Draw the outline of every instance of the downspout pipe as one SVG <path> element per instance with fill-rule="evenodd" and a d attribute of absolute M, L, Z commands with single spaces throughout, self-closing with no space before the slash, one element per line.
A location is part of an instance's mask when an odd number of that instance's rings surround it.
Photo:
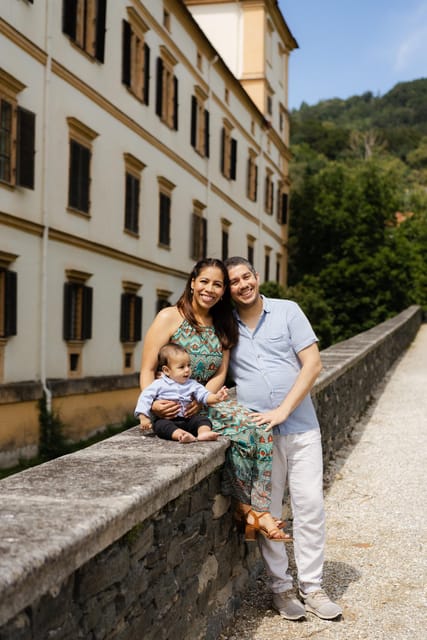
<path fill-rule="evenodd" d="M 49 173 L 49 164 L 48 160 L 50 143 L 50 95 L 52 58 L 51 51 L 50 18 L 50 13 L 52 4 L 45 0 L 45 49 L 47 57 L 44 76 L 43 101 L 42 152 L 41 157 L 42 161 L 41 202 L 41 215 L 43 228 L 42 243 L 42 256 L 40 282 L 41 297 L 40 324 L 40 378 L 46 401 L 46 408 L 50 413 L 52 408 L 52 394 L 47 384 L 47 333 L 48 311 L 48 260 L 49 238 L 49 213 L 47 200 Z"/>

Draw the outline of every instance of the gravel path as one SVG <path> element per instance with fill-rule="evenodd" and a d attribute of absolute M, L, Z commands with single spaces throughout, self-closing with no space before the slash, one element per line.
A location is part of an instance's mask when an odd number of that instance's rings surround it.
<path fill-rule="evenodd" d="M 348 640 L 425 640 L 427 636 L 427 604 L 426 600 L 427 568 L 425 548 L 427 508 L 426 489 L 427 450 L 426 445 L 427 409 L 427 325 L 424 324 L 409 349 L 391 372 L 377 395 L 376 403 L 355 427 L 352 443 L 342 449 L 325 474 L 326 488 L 327 537 L 324 587 L 331 597 L 342 605 L 344 612 L 342 619 L 335 621 L 323 621 L 310 614 L 305 622 L 290 622 L 283 619 L 272 609 L 266 576 L 262 575 L 250 591 L 232 625 L 220 636 L 221 640 L 288 640 L 305 638 Z"/>

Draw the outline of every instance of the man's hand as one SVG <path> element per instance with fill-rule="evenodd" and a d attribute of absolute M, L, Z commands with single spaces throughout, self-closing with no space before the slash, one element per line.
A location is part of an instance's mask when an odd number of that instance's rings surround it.
<path fill-rule="evenodd" d="M 180 404 L 178 401 L 170 400 L 163 400 L 159 399 L 154 401 L 151 408 L 152 412 L 159 418 L 168 419 L 172 420 L 177 417 L 180 408 Z"/>
<path fill-rule="evenodd" d="M 251 414 L 251 417 L 257 426 L 266 425 L 265 431 L 269 431 L 273 429 L 273 427 L 278 425 L 282 423 L 288 417 L 280 407 L 263 413 L 255 413 Z"/>

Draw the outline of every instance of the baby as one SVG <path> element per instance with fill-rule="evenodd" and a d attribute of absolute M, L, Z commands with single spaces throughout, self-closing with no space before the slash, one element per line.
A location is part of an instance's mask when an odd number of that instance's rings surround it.
<path fill-rule="evenodd" d="M 218 439 L 218 434 L 212 431 L 212 423 L 207 417 L 200 415 L 195 415 L 189 418 L 185 418 L 185 410 L 188 404 L 194 399 L 201 404 L 212 405 L 225 400 L 228 396 L 227 387 L 223 387 L 216 393 L 212 393 L 199 383 L 191 378 L 190 356 L 184 348 L 174 343 L 168 343 L 161 348 L 158 355 L 159 369 L 162 373 L 161 377 L 155 380 L 140 393 L 135 411 L 135 416 L 139 417 L 141 430 L 145 431 L 151 429 L 161 438 L 186 443 L 197 441 L 214 440 Z M 174 400 L 179 402 L 181 406 L 177 417 L 172 420 L 155 417 L 151 418 L 151 406 L 155 399 Z"/>

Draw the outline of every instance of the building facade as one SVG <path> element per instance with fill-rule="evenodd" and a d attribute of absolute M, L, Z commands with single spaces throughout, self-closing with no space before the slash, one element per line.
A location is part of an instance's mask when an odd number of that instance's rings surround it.
<path fill-rule="evenodd" d="M 0 8 L 0 465 L 12 464 L 19 456 L 32 455 L 37 447 L 39 428 L 37 401 L 45 391 L 49 407 L 67 424 L 67 436 L 77 440 L 132 413 L 137 393 L 137 375 L 144 332 L 160 308 L 176 301 L 194 261 L 204 256 L 246 255 L 253 261 L 263 280 L 286 282 L 289 137 L 287 102 L 287 61 L 296 44 L 275 1 L 199 2 L 176 0 L 9 0 Z"/>

